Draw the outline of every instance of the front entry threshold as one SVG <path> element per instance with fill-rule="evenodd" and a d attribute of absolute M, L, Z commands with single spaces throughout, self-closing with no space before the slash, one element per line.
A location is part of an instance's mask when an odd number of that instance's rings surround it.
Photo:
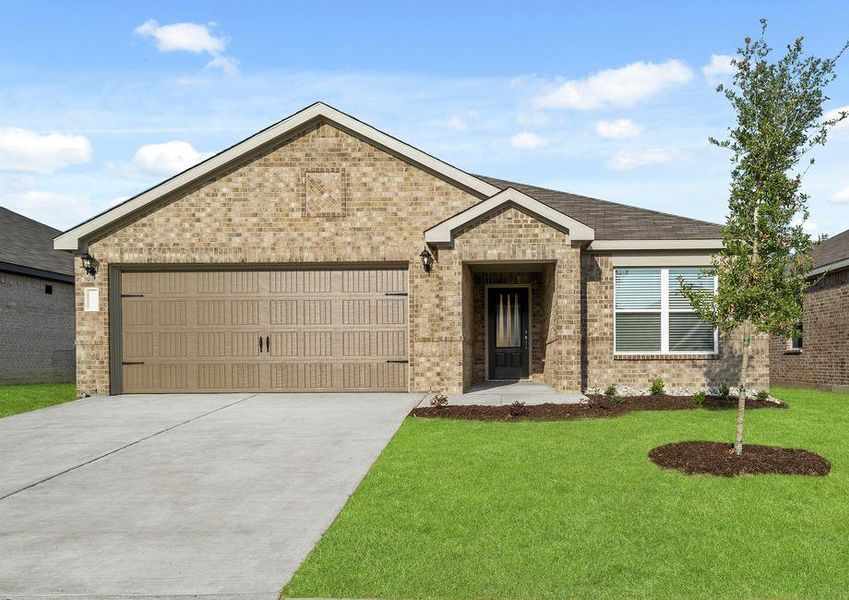
<path fill-rule="evenodd" d="M 579 404 L 586 401 L 587 397 L 579 392 L 572 393 L 558 392 L 549 386 L 541 382 L 521 381 L 506 382 L 493 381 L 484 383 L 473 384 L 466 393 L 447 397 L 449 405 L 486 405 L 490 406 L 507 405 L 519 400 L 527 405 L 536 405 L 549 403 L 562 404 Z"/>

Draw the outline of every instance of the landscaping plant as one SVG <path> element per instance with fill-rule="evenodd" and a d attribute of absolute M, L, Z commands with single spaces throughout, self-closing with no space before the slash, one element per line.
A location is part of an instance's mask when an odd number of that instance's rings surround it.
<path fill-rule="evenodd" d="M 741 359 L 738 387 L 738 409 L 734 450 L 736 455 L 742 455 L 745 411 L 752 335 L 759 334 L 793 335 L 801 319 L 801 299 L 808 285 L 807 274 L 811 268 L 810 250 L 813 242 L 802 227 L 808 216 L 807 195 L 801 191 L 802 176 L 813 163 L 811 158 L 803 170 L 798 168 L 804 156 L 814 147 L 824 145 L 830 128 L 847 116 L 845 110 L 832 117 L 824 117 L 825 88 L 834 80 L 836 63 L 849 44 L 845 45 L 834 58 L 803 56 L 803 38 L 798 37 L 775 63 L 771 59 L 772 49 L 765 40 L 766 20 L 761 19 L 761 36 L 754 40 L 747 37 L 732 62 L 734 70 L 733 84 L 718 86 L 717 91 L 727 98 L 736 114 L 736 124 L 729 128 L 727 139 L 709 139 L 712 144 L 731 151 L 732 165 L 728 214 L 723 231 L 723 248 L 714 257 L 712 271 L 718 275 L 717 294 L 681 282 L 682 290 L 702 319 L 711 323 L 724 333 L 739 336 Z"/>
<path fill-rule="evenodd" d="M 525 403 L 521 401 L 516 400 L 510 405 L 509 412 L 510 417 L 518 417 L 524 415 L 526 412 Z"/>
<path fill-rule="evenodd" d="M 660 395 L 664 393 L 665 387 L 663 380 L 660 378 L 656 378 L 651 382 L 650 391 L 651 395 Z"/>
<path fill-rule="evenodd" d="M 705 402 L 706 398 L 706 393 L 703 391 L 699 391 L 693 394 L 692 399 L 693 403 L 701 407 Z"/>
<path fill-rule="evenodd" d="M 446 396 L 440 393 L 436 393 L 430 400 L 430 406 L 439 409 L 443 408 L 447 405 L 448 401 Z"/>

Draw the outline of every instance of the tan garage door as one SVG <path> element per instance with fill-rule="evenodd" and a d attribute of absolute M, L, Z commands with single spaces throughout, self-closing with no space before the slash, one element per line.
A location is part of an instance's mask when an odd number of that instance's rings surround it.
<path fill-rule="evenodd" d="M 121 276 L 122 386 L 123 393 L 214 391 L 407 391 L 407 270 L 360 268 L 263 271 L 122 272 Z"/>

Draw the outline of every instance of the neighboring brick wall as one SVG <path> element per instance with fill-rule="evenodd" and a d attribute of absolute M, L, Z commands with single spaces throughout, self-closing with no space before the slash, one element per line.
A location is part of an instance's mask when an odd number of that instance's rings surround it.
<path fill-rule="evenodd" d="M 51 382 L 69 382 L 74 380 L 74 290 L 71 284 L 48 281 L 17 274 L 0 272 L 0 384 Z M 53 286 L 53 294 L 45 293 L 45 285 Z"/>
<path fill-rule="evenodd" d="M 583 264 L 583 295 L 586 306 L 584 388 L 603 389 L 611 384 L 621 387 L 647 389 L 654 378 L 662 378 L 668 388 L 699 389 L 717 387 L 723 383 L 736 388 L 739 378 L 741 336 L 732 334 L 720 337 L 720 353 L 715 356 L 683 355 L 674 356 L 613 356 L 613 270 L 611 256 L 607 254 L 584 255 Z M 756 336 L 752 343 L 752 357 L 749 370 L 749 386 L 755 390 L 769 389 L 769 346 L 767 336 Z"/>
<path fill-rule="evenodd" d="M 832 390 L 849 391 L 849 269 L 830 273 L 814 283 L 807 293 L 803 305 L 803 348 L 801 352 L 789 352 L 788 342 L 786 338 L 775 336 L 771 339 L 771 379 L 775 385 L 797 385 Z"/>
<path fill-rule="evenodd" d="M 273 263 L 392 261 L 409 263 L 411 352 L 410 357 L 411 390 L 423 390 L 462 386 L 461 330 L 443 327 L 442 312 L 461 309 L 449 304 L 460 297 L 459 279 L 450 279 L 454 289 L 443 292 L 439 266 L 429 276 L 422 272 L 419 255 L 424 245 L 423 230 L 478 202 L 480 198 L 436 177 L 328 124 L 317 124 L 238 165 L 224 174 L 204 181 L 166 203 L 151 208 L 131 222 L 105 233 L 89 245 L 90 252 L 100 263 L 100 272 L 94 280 L 84 275 L 78 278 L 78 389 L 88 393 L 109 393 L 107 293 L 110 264 Z M 343 169 L 348 188 L 345 197 L 345 216 L 309 216 L 305 211 L 305 175 L 317 169 Z M 100 287 L 101 311 L 82 312 L 82 288 L 89 286 Z"/>

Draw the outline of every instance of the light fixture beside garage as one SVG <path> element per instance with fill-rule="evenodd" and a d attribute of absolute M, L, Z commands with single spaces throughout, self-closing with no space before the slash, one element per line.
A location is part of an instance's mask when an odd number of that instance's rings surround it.
<path fill-rule="evenodd" d="M 426 246 L 420 255 L 423 267 L 423 270 L 428 274 L 432 269 L 434 258 L 427 248 Z"/>
<path fill-rule="evenodd" d="M 97 267 L 97 261 L 89 253 L 85 253 L 80 256 L 82 263 L 82 269 L 89 275 L 93 278 L 96 276 L 98 268 Z"/>

